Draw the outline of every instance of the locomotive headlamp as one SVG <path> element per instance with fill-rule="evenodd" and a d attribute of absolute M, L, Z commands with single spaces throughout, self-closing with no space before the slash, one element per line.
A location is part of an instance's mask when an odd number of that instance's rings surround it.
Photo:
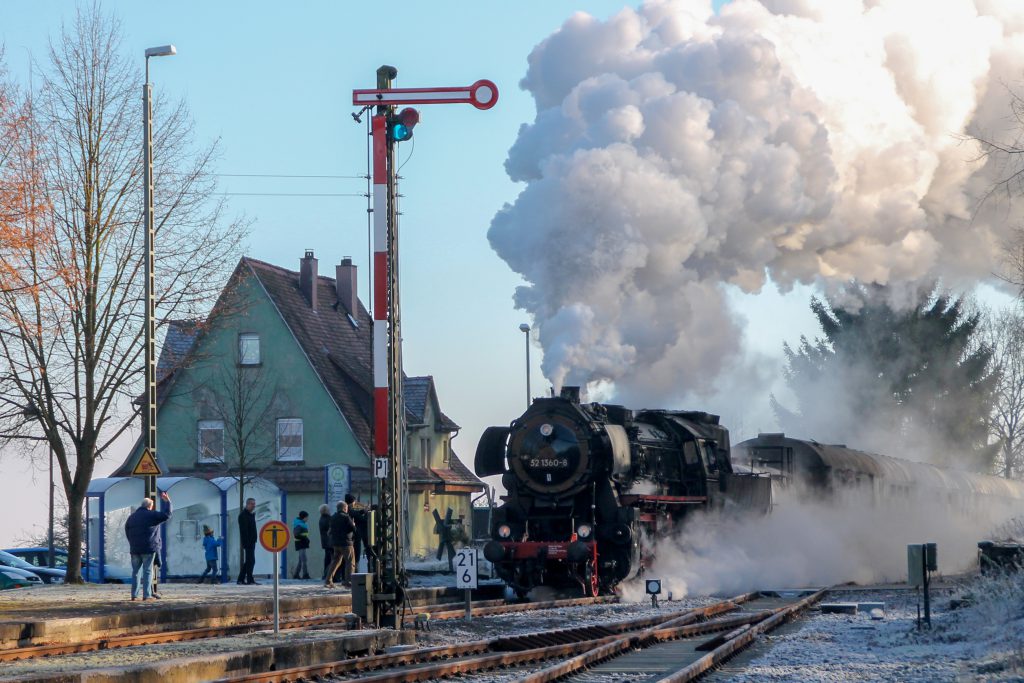
<path fill-rule="evenodd" d="M 592 527 L 587 524 L 581 524 L 577 529 L 577 533 L 578 537 L 582 539 L 586 539 L 590 537 L 592 533 Z"/>
<path fill-rule="evenodd" d="M 542 424 L 539 430 L 542 436 L 547 437 L 551 436 L 554 430 L 553 426 L 549 423 L 544 423 L 546 424 Z"/>
<path fill-rule="evenodd" d="M 511 536 L 511 530 L 509 526 L 505 524 L 501 524 L 498 529 L 498 533 L 499 537 L 506 539 Z"/>

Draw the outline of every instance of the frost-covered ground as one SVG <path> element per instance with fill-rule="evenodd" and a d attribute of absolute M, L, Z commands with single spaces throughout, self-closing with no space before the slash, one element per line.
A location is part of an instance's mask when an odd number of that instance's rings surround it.
<path fill-rule="evenodd" d="M 813 612 L 799 627 L 767 638 L 758 648 L 762 652 L 738 672 L 715 679 L 743 682 L 888 681 L 926 682 L 943 681 L 1024 681 L 1024 574 L 1006 577 L 973 579 L 951 594 L 947 592 L 933 600 L 932 630 L 916 630 L 917 594 L 908 591 L 832 593 L 828 601 L 885 601 L 885 618 L 878 622 L 863 614 L 853 616 Z M 951 610 L 952 598 L 971 598 L 970 605 Z"/>
<path fill-rule="evenodd" d="M 423 645 L 447 645 L 502 636 L 507 636 L 604 623 L 659 614 L 664 615 L 716 602 L 717 598 L 690 598 L 671 602 L 663 601 L 658 608 L 652 608 L 650 603 L 602 604 L 533 611 L 490 616 L 471 620 L 441 621 L 431 624 L 431 630 L 423 639 Z"/>

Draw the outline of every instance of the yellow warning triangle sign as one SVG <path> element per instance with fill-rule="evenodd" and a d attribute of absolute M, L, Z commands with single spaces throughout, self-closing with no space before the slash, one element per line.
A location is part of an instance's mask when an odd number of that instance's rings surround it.
<path fill-rule="evenodd" d="M 163 474 L 154 457 L 147 447 L 143 452 L 132 472 L 133 475 L 159 475 Z"/>

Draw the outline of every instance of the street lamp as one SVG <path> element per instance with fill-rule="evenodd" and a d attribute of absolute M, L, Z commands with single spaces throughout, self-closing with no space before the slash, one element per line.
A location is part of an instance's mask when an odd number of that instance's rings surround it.
<path fill-rule="evenodd" d="M 530 385 L 530 339 L 529 334 L 531 329 L 528 323 L 524 323 L 519 326 L 520 331 L 524 332 L 526 349 L 526 386 L 527 400 L 526 404 L 528 409 L 530 406 L 532 395 Z"/>
<path fill-rule="evenodd" d="M 145 275 L 145 376 L 147 403 L 144 424 L 146 435 L 146 448 L 152 457 L 156 458 L 157 442 L 156 438 L 155 297 L 154 215 L 152 121 L 152 86 L 149 80 L 149 58 L 176 55 L 176 49 L 172 44 L 145 49 L 145 80 L 143 97 L 144 101 L 144 177 L 145 205 L 144 209 L 146 262 Z M 146 497 L 156 500 L 156 476 L 146 475 L 145 480 Z"/>

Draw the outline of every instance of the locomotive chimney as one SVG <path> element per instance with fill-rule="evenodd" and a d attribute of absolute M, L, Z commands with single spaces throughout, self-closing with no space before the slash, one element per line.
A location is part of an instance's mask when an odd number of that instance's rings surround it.
<path fill-rule="evenodd" d="M 579 404 L 580 400 L 580 386 L 563 386 L 561 390 L 560 397 L 575 404 Z"/>

